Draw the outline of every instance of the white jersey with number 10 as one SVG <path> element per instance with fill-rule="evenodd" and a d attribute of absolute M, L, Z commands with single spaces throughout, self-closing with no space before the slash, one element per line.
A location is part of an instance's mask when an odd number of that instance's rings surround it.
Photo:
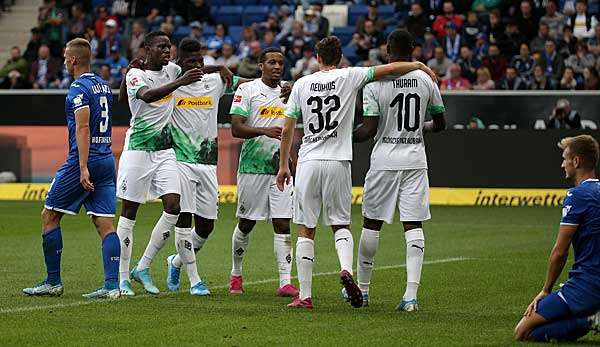
<path fill-rule="evenodd" d="M 376 142 L 371 155 L 371 170 L 399 170 L 422 169 L 427 168 L 427 164 L 423 134 L 423 129 L 426 113 L 437 114 L 445 112 L 439 89 L 425 72 L 419 70 L 415 70 L 396 79 L 373 82 L 367 85 L 363 91 L 363 116 L 368 117 L 379 117 L 378 130 L 375 138 Z"/>
<path fill-rule="evenodd" d="M 374 68 L 352 67 L 348 68 L 320 71 L 304 77 L 295 82 L 288 102 L 285 114 L 287 117 L 296 118 L 302 117 L 304 129 L 304 135 L 299 153 L 299 161 L 318 160 L 333 160 L 346 161 L 352 160 L 352 136 L 356 97 L 358 90 L 367 83 L 372 81 L 374 76 Z"/>

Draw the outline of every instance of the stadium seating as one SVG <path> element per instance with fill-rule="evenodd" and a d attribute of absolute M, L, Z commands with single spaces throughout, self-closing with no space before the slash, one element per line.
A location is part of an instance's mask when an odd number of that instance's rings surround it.
<path fill-rule="evenodd" d="M 189 35 L 191 31 L 191 28 L 188 26 L 180 26 L 175 30 L 174 35 L 176 41 L 179 41 Z"/>
<path fill-rule="evenodd" d="M 232 26 L 228 29 L 229 31 L 229 35 L 235 43 L 238 43 L 242 41 L 243 26 Z"/>
<path fill-rule="evenodd" d="M 345 27 L 337 27 L 333 29 L 332 35 L 334 35 L 338 37 L 344 46 L 350 42 L 355 31 L 355 27 L 351 26 L 347 26 Z"/>
<path fill-rule="evenodd" d="M 218 11 L 216 18 L 216 22 L 225 24 L 227 26 L 234 26 L 242 24 L 243 10 L 243 6 L 221 6 Z"/>
<path fill-rule="evenodd" d="M 235 5 L 249 6 L 253 5 L 257 5 L 259 2 L 259 0 L 232 0 L 232 4 Z"/>
<path fill-rule="evenodd" d="M 379 6 L 378 7 L 378 13 L 384 20 L 388 20 L 393 18 L 396 12 L 394 6 L 395 5 L 381 5 Z"/>
<path fill-rule="evenodd" d="M 263 22 L 267 19 L 269 12 L 269 7 L 262 5 L 255 5 L 251 6 L 246 6 L 244 11 L 242 24 L 245 26 L 249 26 L 255 23 Z"/>
<path fill-rule="evenodd" d="M 355 24 L 361 16 L 364 16 L 368 14 L 368 6 L 364 5 L 352 5 L 354 6 L 349 6 L 348 13 L 348 24 Z"/>

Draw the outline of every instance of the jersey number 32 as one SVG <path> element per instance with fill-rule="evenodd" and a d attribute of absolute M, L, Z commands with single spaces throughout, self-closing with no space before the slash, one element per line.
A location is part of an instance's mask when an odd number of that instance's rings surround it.
<path fill-rule="evenodd" d="M 338 125 L 338 121 L 331 121 L 331 114 L 334 112 L 339 110 L 341 106 L 340 99 L 337 95 L 331 95 L 324 98 L 317 96 L 312 96 L 307 99 L 307 104 L 315 107 L 310 111 L 317 116 L 317 124 L 313 123 L 309 123 L 308 128 L 313 134 L 319 133 L 324 129 L 328 131 L 335 129 Z M 323 115 L 323 106 L 325 105 L 330 106 Z"/>

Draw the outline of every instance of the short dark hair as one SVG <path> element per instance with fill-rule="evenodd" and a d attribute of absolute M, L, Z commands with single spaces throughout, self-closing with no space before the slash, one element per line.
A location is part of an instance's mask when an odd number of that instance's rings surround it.
<path fill-rule="evenodd" d="M 261 51 L 258 62 L 260 63 L 264 63 L 266 60 L 266 58 L 267 54 L 272 53 L 278 53 L 282 55 L 283 55 L 283 53 L 280 48 L 274 47 L 270 47 Z"/>
<path fill-rule="evenodd" d="M 183 38 L 179 44 L 178 49 L 179 55 L 180 57 L 189 55 L 189 54 L 197 52 L 201 50 L 202 49 L 202 45 L 197 39 L 193 38 Z"/>
<path fill-rule="evenodd" d="M 391 55 L 395 57 L 403 57 L 410 56 L 415 46 L 415 40 L 412 34 L 410 34 L 407 30 L 403 29 L 396 29 L 388 35 L 387 42 L 388 48 Z"/>
<path fill-rule="evenodd" d="M 335 36 L 327 36 L 318 42 L 316 46 L 316 50 L 317 54 L 320 58 L 323 64 L 329 66 L 337 66 L 341 60 L 342 54 L 342 49 L 341 42 L 339 38 Z"/>
<path fill-rule="evenodd" d="M 149 33 L 144 36 L 144 46 L 149 48 L 150 47 L 154 44 L 155 39 L 159 37 L 169 37 L 169 35 L 162 31 L 154 31 Z"/>
<path fill-rule="evenodd" d="M 598 164 L 600 153 L 598 142 L 590 135 L 579 135 L 574 137 L 567 137 L 562 139 L 559 143 L 559 147 L 564 150 L 567 146 L 569 148 L 572 156 L 580 157 L 583 161 L 582 165 L 585 169 L 592 170 L 596 168 Z"/>

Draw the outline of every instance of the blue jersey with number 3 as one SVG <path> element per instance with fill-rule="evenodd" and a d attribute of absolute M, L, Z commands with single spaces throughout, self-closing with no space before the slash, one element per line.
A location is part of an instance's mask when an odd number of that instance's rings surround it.
<path fill-rule="evenodd" d="M 90 116 L 89 122 L 90 136 L 90 145 L 88 163 L 112 155 L 111 145 L 112 139 L 112 103 L 113 99 L 111 90 L 104 80 L 92 73 L 84 73 L 70 85 L 69 91 L 65 103 L 65 112 L 67 121 L 69 140 L 69 150 L 67 162 L 71 164 L 77 164 L 79 159 L 76 138 L 76 127 L 75 114 L 79 109 L 89 108 Z"/>

